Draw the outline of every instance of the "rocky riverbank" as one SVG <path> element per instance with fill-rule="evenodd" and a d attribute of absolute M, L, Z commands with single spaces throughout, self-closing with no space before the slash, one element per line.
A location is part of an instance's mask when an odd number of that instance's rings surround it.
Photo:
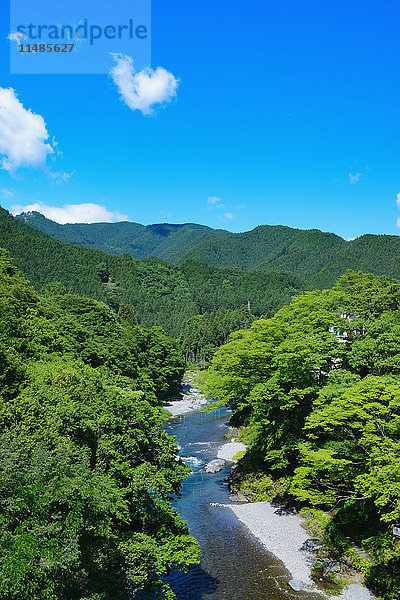
<path fill-rule="evenodd" d="M 236 515 L 239 519 L 262 543 L 268 551 L 281 560 L 292 576 L 291 584 L 293 589 L 316 592 L 317 588 L 311 578 L 311 571 L 314 560 L 313 552 L 316 548 L 316 544 L 310 537 L 302 526 L 303 520 L 299 514 L 293 514 L 280 506 L 267 502 L 251 503 L 227 505 Z M 351 584 L 340 594 L 332 597 L 338 600 L 374 600 L 372 595 L 359 581 Z M 321 593 L 322 598 L 326 595 Z"/>
<path fill-rule="evenodd" d="M 191 386 L 194 382 L 194 375 L 188 374 L 182 382 L 182 387 L 184 391 L 181 397 L 170 401 L 165 407 L 166 410 L 171 413 L 172 417 L 175 417 L 201 408 L 208 402 L 203 393 L 197 388 Z"/>
<path fill-rule="evenodd" d="M 234 458 L 237 453 L 241 451 L 245 451 L 246 447 L 243 443 L 235 441 L 231 441 L 226 443 L 219 448 L 217 454 L 217 458 L 222 459 L 229 461 L 236 462 Z"/>
<path fill-rule="evenodd" d="M 303 521 L 302 517 L 274 504 L 267 502 L 252 503 L 246 502 L 236 503 L 236 500 L 246 500 L 240 495 L 233 495 L 231 499 L 232 504 L 210 503 L 216 509 L 230 509 L 237 517 L 264 546 L 268 551 L 281 561 L 289 572 L 291 577 L 289 584 L 294 591 L 308 591 L 314 594 L 318 591 L 316 586 L 311 577 L 312 566 L 315 559 L 313 552 L 317 544 L 310 537 L 302 526 Z M 174 417 L 198 410 L 207 404 L 207 400 L 197 388 L 190 386 L 195 385 L 193 376 L 189 375 L 185 379 L 183 383 L 184 392 L 181 398 L 172 401 L 165 407 Z M 244 444 L 233 440 L 224 443 L 218 448 L 216 458 L 210 462 L 205 470 L 210 478 L 223 467 L 223 461 L 236 462 L 233 457 L 239 452 L 245 450 Z M 340 600 L 373 600 L 373 596 L 360 582 L 350 584 L 340 595 L 328 596 L 320 591 L 321 599 L 331 597 Z"/>

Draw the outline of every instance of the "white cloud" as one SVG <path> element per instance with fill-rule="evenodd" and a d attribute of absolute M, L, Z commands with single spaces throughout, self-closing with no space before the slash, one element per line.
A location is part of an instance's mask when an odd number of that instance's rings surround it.
<path fill-rule="evenodd" d="M 46 124 L 42 116 L 34 113 L 30 110 L 25 109 L 12 88 L 0 88 L 0 153 L 2 157 L 0 161 L 0 167 L 13 174 L 20 167 L 38 167 L 45 164 L 47 155 L 55 153 L 52 146 L 47 142 L 49 135 L 46 128 Z"/>
<path fill-rule="evenodd" d="M 110 211 L 104 206 L 92 203 L 86 203 L 71 205 L 64 205 L 63 207 L 49 206 L 39 202 L 23 206 L 19 205 L 13 206 L 11 210 L 14 215 L 23 212 L 37 211 L 46 217 L 61 224 L 70 223 L 93 223 L 104 222 L 127 221 L 129 217 L 116 211 Z"/>
<path fill-rule="evenodd" d="M 25 34 L 21 32 L 11 32 L 7 37 L 7 39 L 11 41 L 15 41 L 18 47 L 25 38 L 27 37 L 26 34 Z"/>
<path fill-rule="evenodd" d="M 212 196 L 207 198 L 208 209 L 210 210 L 214 208 L 223 208 L 226 206 L 221 202 L 221 198 L 214 196 Z"/>
<path fill-rule="evenodd" d="M 220 209 L 224 209 L 226 205 L 221 202 L 221 198 L 216 196 L 211 196 L 207 198 L 208 209 L 210 210 L 215 208 Z M 236 219 L 236 215 L 231 212 L 224 212 L 226 213 L 216 215 L 220 221 L 227 221 L 231 220 Z M 245 207 L 243 205 L 237 208 L 240 209 Z"/>
<path fill-rule="evenodd" d="M 236 218 L 236 217 L 237 216 L 230 212 L 227 212 L 221 215 L 218 215 L 218 217 L 221 221 L 232 220 Z"/>
<path fill-rule="evenodd" d="M 356 172 L 358 173 L 352 174 L 351 171 L 348 175 L 349 180 L 350 184 L 354 184 L 358 183 L 362 176 L 362 173 Z"/>
<path fill-rule="evenodd" d="M 52 147 L 56 156 L 62 158 L 63 158 L 63 153 L 58 147 L 58 143 L 53 135 L 52 142 Z"/>
<path fill-rule="evenodd" d="M 154 70 L 150 68 L 145 69 L 135 74 L 132 58 L 126 55 L 111 53 L 112 56 L 116 63 L 110 72 L 110 76 L 120 92 L 120 99 L 127 104 L 127 106 L 133 110 L 139 110 L 145 115 L 149 115 L 153 113 L 153 107 L 158 104 L 164 104 L 170 102 L 176 97 L 179 80 L 171 73 L 161 67 Z"/>
<path fill-rule="evenodd" d="M 57 185 L 61 185 L 65 183 L 68 183 L 72 176 L 73 176 L 74 172 L 70 173 L 68 173 L 62 170 L 60 171 L 54 171 L 46 170 L 46 173 L 53 183 Z"/>
<path fill-rule="evenodd" d="M 16 191 L 12 188 L 4 188 L 0 190 L 0 191 L 3 197 L 10 201 L 11 201 L 15 200 L 16 196 Z"/>
<path fill-rule="evenodd" d="M 398 208 L 400 209 L 400 193 L 397 193 L 396 198 L 396 203 Z M 398 217 L 396 223 L 397 227 L 399 227 L 400 229 L 400 217 Z"/>

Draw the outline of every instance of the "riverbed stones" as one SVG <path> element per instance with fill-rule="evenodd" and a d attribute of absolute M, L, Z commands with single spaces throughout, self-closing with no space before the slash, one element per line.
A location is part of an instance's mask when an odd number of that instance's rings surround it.
<path fill-rule="evenodd" d="M 204 469 L 206 473 L 210 473 L 214 474 L 222 470 L 222 468 L 226 465 L 225 460 L 221 459 L 214 459 L 207 464 Z"/>
<path fill-rule="evenodd" d="M 302 582 L 296 579 L 293 579 L 289 581 L 289 586 L 295 591 L 301 591 L 303 590 L 303 586 Z"/>
<path fill-rule="evenodd" d="M 229 499 L 231 502 L 240 503 L 248 503 L 248 501 L 246 497 L 239 491 L 236 491 L 229 494 Z"/>
<path fill-rule="evenodd" d="M 224 444 L 218 449 L 217 456 L 218 458 L 234 462 L 238 462 L 233 457 L 239 452 L 246 452 L 246 447 L 243 443 L 235 441 L 231 441 Z"/>

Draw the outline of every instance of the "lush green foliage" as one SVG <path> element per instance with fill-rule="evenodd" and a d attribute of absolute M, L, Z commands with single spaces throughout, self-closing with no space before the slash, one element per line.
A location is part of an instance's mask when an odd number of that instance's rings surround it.
<path fill-rule="evenodd" d="M 399 382 L 400 346 L 399 342 L 400 284 L 387 278 L 348 271 L 331 290 L 307 293 L 294 299 L 269 319 L 255 321 L 249 329 L 233 333 L 229 342 L 217 351 L 202 382 L 207 393 L 232 407 L 234 424 L 245 426 L 242 437 L 250 447 L 238 464 L 245 488 L 260 498 L 282 495 L 282 481 L 288 483 L 283 492 L 295 501 L 336 514 L 327 533 L 329 540 L 359 568 L 363 567 L 368 580 L 377 592 L 388 600 L 400 584 L 400 545 L 392 537 L 392 525 L 400 520 L 400 405 Z M 375 556 L 375 564 L 363 561 L 340 530 L 342 526 L 366 549 Z"/>
<path fill-rule="evenodd" d="M 188 282 L 194 302 L 200 314 L 213 311 L 219 308 L 233 310 L 237 308 L 250 307 L 252 314 L 259 317 L 274 312 L 278 308 L 289 302 L 291 297 L 309 288 L 306 280 L 299 277 L 280 273 L 269 273 L 262 271 L 243 272 L 235 268 L 217 268 L 191 260 L 187 260 L 180 267 Z"/>
<path fill-rule="evenodd" d="M 64 352 L 72 353 L 87 364 L 102 371 L 114 380 L 133 385 L 147 393 L 151 393 L 160 401 L 178 391 L 184 368 L 180 350 L 178 344 L 168 337 L 161 328 L 147 329 L 135 323 L 133 310 L 121 304 L 118 316 L 106 305 L 90 298 L 78 296 L 65 290 L 61 285 L 48 285 L 43 291 L 37 305 L 38 312 L 62 337 L 61 345 Z"/>
<path fill-rule="evenodd" d="M 243 436 L 249 447 L 237 470 L 255 497 L 289 496 L 315 516 L 330 512 L 335 518 L 320 517 L 325 543 L 336 547 L 364 572 L 369 582 L 385 600 L 390 600 L 400 583 L 399 543 L 392 537 L 391 525 L 400 519 L 400 401 L 397 384 L 400 373 L 400 284 L 381 275 L 400 276 L 400 241 L 396 236 L 363 236 L 350 242 L 328 233 L 264 226 L 240 235 L 196 226 L 142 225 L 128 223 L 60 226 L 34 214 L 27 219 L 34 229 L 0 209 L 0 240 L 42 295 L 38 298 L 15 268 L 1 254 L 0 287 L 1 291 L 0 374 L 2 401 L 0 451 L 5 470 L 0 495 L 5 518 L 0 522 L 4 570 L 0 591 L 4 598 L 19 598 L 28 581 L 31 598 L 106 598 L 112 587 L 116 598 L 124 598 L 129 588 L 142 587 L 153 598 L 163 593 L 160 575 L 175 564 L 186 565 L 197 559 L 197 550 L 186 529 L 169 504 L 184 474 L 184 467 L 172 460 L 175 445 L 160 432 L 161 416 L 155 407 L 176 388 L 183 369 L 177 347 L 157 325 L 178 336 L 187 359 L 204 365 L 212 361 L 203 383 L 209 394 L 234 408 L 233 422 L 244 427 Z M 373 271 L 377 276 L 348 271 L 331 290 L 310 291 L 289 301 L 297 293 L 332 283 L 347 267 Z M 343 529 L 373 557 L 365 562 L 348 541 Z M 157 258 L 133 259 L 153 255 L 182 264 L 178 267 Z M 46 526 L 50 521 L 56 533 L 53 539 Z M 12 557 L 18 556 L 22 567 L 17 570 Z M 79 597 L 71 591 L 79 580 Z M 42 232 L 71 243 L 66 245 Z M 84 520 L 94 525 L 84 531 Z"/>
<path fill-rule="evenodd" d="M 230 334 L 234 331 L 251 324 L 255 318 L 246 307 L 242 309 L 232 310 L 221 309 L 195 316 L 188 320 L 180 336 L 180 344 L 183 350 L 186 361 L 205 367 L 208 364 L 218 347 L 227 342 Z"/>
<path fill-rule="evenodd" d="M 308 280 L 307 290 L 311 287 L 330 286 L 347 269 L 359 269 L 379 275 L 384 274 L 400 278 L 400 241 L 398 236 L 376 235 L 365 235 L 349 242 L 333 234 L 314 230 L 302 230 L 281 226 L 262 225 L 249 232 L 237 234 L 222 230 L 213 230 L 207 227 L 193 224 L 176 225 L 164 224 L 145 226 L 134 223 L 113 223 L 60 225 L 49 220 L 38 213 L 29 213 L 19 217 L 32 226 L 62 241 L 121 255 L 127 252 L 137 259 L 153 256 L 175 263 L 191 259 L 215 266 L 242 269 L 295 274 Z M 211 310 L 222 306 L 213 305 Z"/>
<path fill-rule="evenodd" d="M 236 269 L 220 269 L 189 260 L 179 268 L 155 257 L 136 261 L 128 253 L 121 256 L 106 255 L 96 250 L 64 244 L 19 220 L 0 208 L 0 245 L 9 250 L 17 265 L 25 274 L 37 290 L 48 284 L 58 281 L 67 289 L 102 301 L 117 311 L 122 304 L 132 306 L 139 322 L 147 327 L 161 326 L 171 335 L 178 336 L 189 319 L 196 315 L 220 309 L 235 310 L 251 304 L 252 313 L 256 316 L 264 315 L 290 301 L 291 296 L 309 288 L 307 282 L 299 277 L 265 272 L 244 273 Z M 169 239 L 168 226 L 149 226 L 152 232 L 163 240 Z M 102 228 L 119 226 L 123 229 L 133 224 L 98 224 L 93 226 L 100 236 Z M 194 226 L 186 231 L 185 236 L 189 236 L 198 229 Z M 212 341 L 215 347 L 219 344 L 219 338 Z M 178 235 L 177 247 L 181 247 L 181 241 Z"/>
<path fill-rule="evenodd" d="M 105 304 L 67 292 L 61 285 L 49 285 L 39 297 L 12 264 L 5 253 L 0 251 L 0 357 L 1 361 L 0 414 L 0 599 L 8 600 L 127 600 L 138 592 L 151 599 L 173 597 L 162 582 L 162 575 L 172 568 L 185 568 L 198 561 L 199 551 L 185 524 L 171 505 L 188 470 L 182 462 L 176 460 L 176 442 L 162 431 L 163 411 L 157 407 L 177 386 L 183 371 L 182 360 L 175 344 L 159 329 L 147 330 L 137 325 L 129 307 L 121 307 L 119 317 Z"/>
<path fill-rule="evenodd" d="M 334 281 L 347 269 L 355 269 L 400 278 L 400 236 L 378 235 L 365 235 L 349 242 L 333 234 L 314 230 L 306 230 L 292 229 L 288 227 L 262 225 L 249 232 L 237 234 L 215 231 L 208 234 L 204 240 L 198 243 L 184 255 L 183 259 L 194 259 L 216 266 L 236 267 L 247 271 L 257 269 L 268 271 L 289 273 L 306 278 L 311 288 L 333 285 Z"/>
<path fill-rule="evenodd" d="M 191 249 L 193 245 L 203 240 L 213 230 L 208 227 L 191 223 L 185 224 L 159 224 L 144 226 L 140 224 L 131 222 L 80 224 L 68 224 L 62 225 L 46 218 L 38 212 L 21 213 L 17 218 L 31 226 L 63 242 L 98 250 L 111 254 L 122 255 L 128 252 L 134 258 L 140 259 L 153 256 L 172 262 L 179 262 L 185 252 Z"/>

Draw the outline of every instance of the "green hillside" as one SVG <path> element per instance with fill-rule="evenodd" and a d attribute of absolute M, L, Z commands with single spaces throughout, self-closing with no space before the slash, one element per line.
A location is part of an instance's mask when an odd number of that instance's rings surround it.
<path fill-rule="evenodd" d="M 290 300 L 292 296 L 309 287 L 307 281 L 298 277 L 260 271 L 246 273 L 236 269 L 212 267 L 195 261 L 188 261 L 179 267 L 157 258 L 135 260 L 128 254 L 120 256 L 106 254 L 96 250 L 65 244 L 13 217 L 5 209 L 0 209 L 0 246 L 6 248 L 36 289 L 40 290 L 44 286 L 57 280 L 67 288 L 105 302 L 117 311 L 121 304 L 132 306 L 139 321 L 146 326 L 162 326 L 171 335 L 178 335 L 188 320 L 195 315 L 216 309 L 234 310 L 250 303 L 253 316 L 259 316 L 275 310 Z"/>
<path fill-rule="evenodd" d="M 24 213 L 16 217 L 29 225 L 63 242 L 103 251 L 112 254 L 121 255 L 128 253 L 134 258 L 139 259 L 151 256 L 162 258 L 170 262 L 179 262 L 184 253 L 188 251 L 196 244 L 200 242 L 213 230 L 208 227 L 191 223 L 179 225 L 171 224 L 158 224 L 145 226 L 137 223 L 129 222 L 82 224 L 60 224 L 48 219 L 41 214 L 34 212 Z"/>
<path fill-rule="evenodd" d="M 190 251 L 186 253 L 185 257 L 203 261 L 209 264 L 221 266 L 233 266 L 244 270 L 257 269 L 295 273 L 304 277 L 309 277 L 315 275 L 328 266 L 336 263 L 341 252 L 347 243 L 343 239 L 336 235 L 315 230 L 304 231 L 282 226 L 272 226 L 264 225 L 256 228 L 252 231 L 238 234 L 231 234 L 225 237 L 217 235 L 212 239 L 207 239 L 193 247 Z"/>
<path fill-rule="evenodd" d="M 379 275 L 400 277 L 400 237 L 385 235 L 365 235 L 348 242 L 336 235 L 315 230 L 300 230 L 279 226 L 261 226 L 249 232 L 221 237 L 215 236 L 213 240 L 205 240 L 186 253 L 185 258 L 200 260 L 212 265 L 224 266 L 231 265 L 243 270 L 258 269 L 269 271 L 292 273 L 307 278 L 311 285 L 318 288 L 331 286 L 339 276 L 348 269 L 361 270 Z"/>
<path fill-rule="evenodd" d="M 400 588 L 400 547 L 393 530 L 400 520 L 400 281 L 349 270 L 332 288 L 300 295 L 269 319 L 256 320 L 244 330 L 235 332 L 214 354 L 209 368 L 202 376 L 204 392 L 232 409 L 231 423 L 241 428 L 240 439 L 247 445 L 233 473 L 233 485 L 249 501 L 267 501 L 295 507 L 306 517 L 305 528 L 320 544 L 314 571 L 319 580 L 329 583 L 332 593 L 339 593 L 343 583 L 349 581 L 349 566 L 362 573 L 365 583 L 379 600 L 394 600 Z M 196 352 L 187 326 L 185 345 L 188 352 Z M 333 572 L 332 563 L 338 564 Z"/>
<path fill-rule="evenodd" d="M 55 284 L 41 295 L 35 293 L 4 250 L 0 251 L 0 599 L 5 600 L 74 600 L 129 599 L 141 591 L 149 598 L 160 598 L 158 591 L 164 583 L 160 574 L 172 568 L 186 568 L 199 561 L 199 547 L 172 504 L 189 470 L 178 457 L 176 439 L 167 436 L 163 428 L 166 413 L 159 407 L 172 395 L 176 395 L 184 370 L 184 365 L 178 345 L 158 329 L 149 330 L 137 325 L 126 310 L 117 315 L 103 303 L 68 292 Z"/>
<path fill-rule="evenodd" d="M 258 316 L 276 310 L 276 306 L 281 306 L 286 303 L 288 298 L 299 293 L 299 290 L 311 289 L 306 279 L 293 275 L 261 271 L 254 271 L 244 272 L 232 267 L 215 267 L 189 259 L 180 265 L 179 269 L 184 275 L 189 285 L 193 300 L 198 308 L 200 313 L 209 312 L 219 308 L 230 309 L 250 304 L 251 313 Z"/>
<path fill-rule="evenodd" d="M 154 256 L 176 264 L 190 259 L 217 267 L 232 267 L 245 271 L 258 270 L 277 273 L 288 273 L 307 279 L 310 285 L 316 287 L 329 287 L 347 269 L 361 270 L 379 275 L 383 274 L 400 278 L 400 236 L 364 235 L 352 241 L 346 241 L 337 235 L 317 230 L 303 230 L 280 226 L 262 225 L 249 232 L 233 233 L 222 230 L 213 230 L 204 226 L 193 224 L 176 225 L 162 224 L 145 226 L 129 222 L 114 223 L 58 225 L 38 213 L 24 213 L 17 217 L 32 226 L 62 241 L 121 255 L 126 252 L 135 258 Z"/>

